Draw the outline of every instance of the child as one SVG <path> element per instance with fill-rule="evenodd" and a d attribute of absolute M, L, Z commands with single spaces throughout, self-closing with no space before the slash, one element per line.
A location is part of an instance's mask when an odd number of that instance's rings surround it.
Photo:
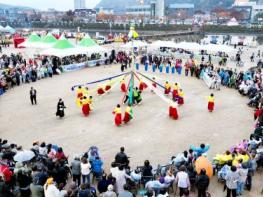
<path fill-rule="evenodd" d="M 215 99 L 214 98 L 214 94 L 211 94 L 208 98 L 208 110 L 211 112 L 213 112 L 214 108 L 214 103 Z"/>

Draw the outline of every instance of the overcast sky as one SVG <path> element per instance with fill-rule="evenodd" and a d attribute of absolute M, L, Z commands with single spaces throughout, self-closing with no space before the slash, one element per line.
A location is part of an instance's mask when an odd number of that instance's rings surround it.
<path fill-rule="evenodd" d="M 54 8 L 58 10 L 65 10 L 74 9 L 74 0 L 0 0 L 0 3 L 8 4 L 12 5 L 16 5 L 27 6 L 43 10 L 47 10 L 49 8 Z M 93 8 L 100 0 L 86 0 L 87 6 L 89 8 Z"/>

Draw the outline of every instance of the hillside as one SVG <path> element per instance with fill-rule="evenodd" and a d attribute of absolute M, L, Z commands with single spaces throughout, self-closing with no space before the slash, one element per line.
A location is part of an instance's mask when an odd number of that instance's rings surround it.
<path fill-rule="evenodd" d="M 34 9 L 34 8 L 22 6 L 17 6 L 11 5 L 0 3 L 0 9 L 14 9 L 15 8 L 23 10 L 24 9 Z"/>

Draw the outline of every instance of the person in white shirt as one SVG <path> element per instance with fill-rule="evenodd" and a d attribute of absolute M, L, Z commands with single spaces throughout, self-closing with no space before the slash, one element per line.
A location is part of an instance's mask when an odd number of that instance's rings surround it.
<path fill-rule="evenodd" d="M 114 161 L 111 165 L 110 172 L 114 178 L 115 176 L 116 178 L 116 173 L 118 172 L 118 168 L 115 163 Z"/>
<path fill-rule="evenodd" d="M 39 154 L 42 156 L 47 156 L 47 148 L 45 142 L 42 142 L 40 146 L 39 147 Z"/>
<path fill-rule="evenodd" d="M 124 166 L 119 166 L 119 169 L 117 173 L 116 174 L 116 192 L 119 193 L 125 190 L 124 189 L 123 187 L 126 183 L 126 178 L 130 178 L 128 179 L 132 178 L 128 175 L 126 173 L 123 167 Z"/>
<path fill-rule="evenodd" d="M 86 183 L 90 184 L 90 178 L 91 166 L 87 159 L 87 158 L 84 157 L 82 158 L 81 167 L 82 183 Z"/>
<path fill-rule="evenodd" d="M 167 188 L 172 184 L 173 184 L 174 180 L 175 182 L 175 177 L 174 177 L 172 169 L 169 169 L 167 172 L 165 177 L 164 178 L 165 184 Z"/>
<path fill-rule="evenodd" d="M 182 166 L 178 169 L 180 170 L 177 174 L 175 180 L 175 181 L 177 184 L 180 191 L 179 190 L 180 197 L 183 196 L 184 192 L 184 191 L 190 187 L 190 182 L 188 174 L 186 172 L 186 167 L 184 166 Z"/>
<path fill-rule="evenodd" d="M 44 186 L 44 193 L 45 197 L 60 197 L 60 192 L 57 187 L 56 187 L 54 182 L 53 179 L 54 178 L 49 178 L 48 180 L 47 178 L 46 184 Z"/>

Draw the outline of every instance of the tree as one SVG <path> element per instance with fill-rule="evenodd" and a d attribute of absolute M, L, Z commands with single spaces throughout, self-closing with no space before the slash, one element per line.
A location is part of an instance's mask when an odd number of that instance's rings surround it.
<path fill-rule="evenodd" d="M 66 13 L 62 18 L 62 20 L 67 21 L 71 21 L 71 23 L 74 19 L 75 15 L 75 13 L 71 10 L 67 11 Z"/>

